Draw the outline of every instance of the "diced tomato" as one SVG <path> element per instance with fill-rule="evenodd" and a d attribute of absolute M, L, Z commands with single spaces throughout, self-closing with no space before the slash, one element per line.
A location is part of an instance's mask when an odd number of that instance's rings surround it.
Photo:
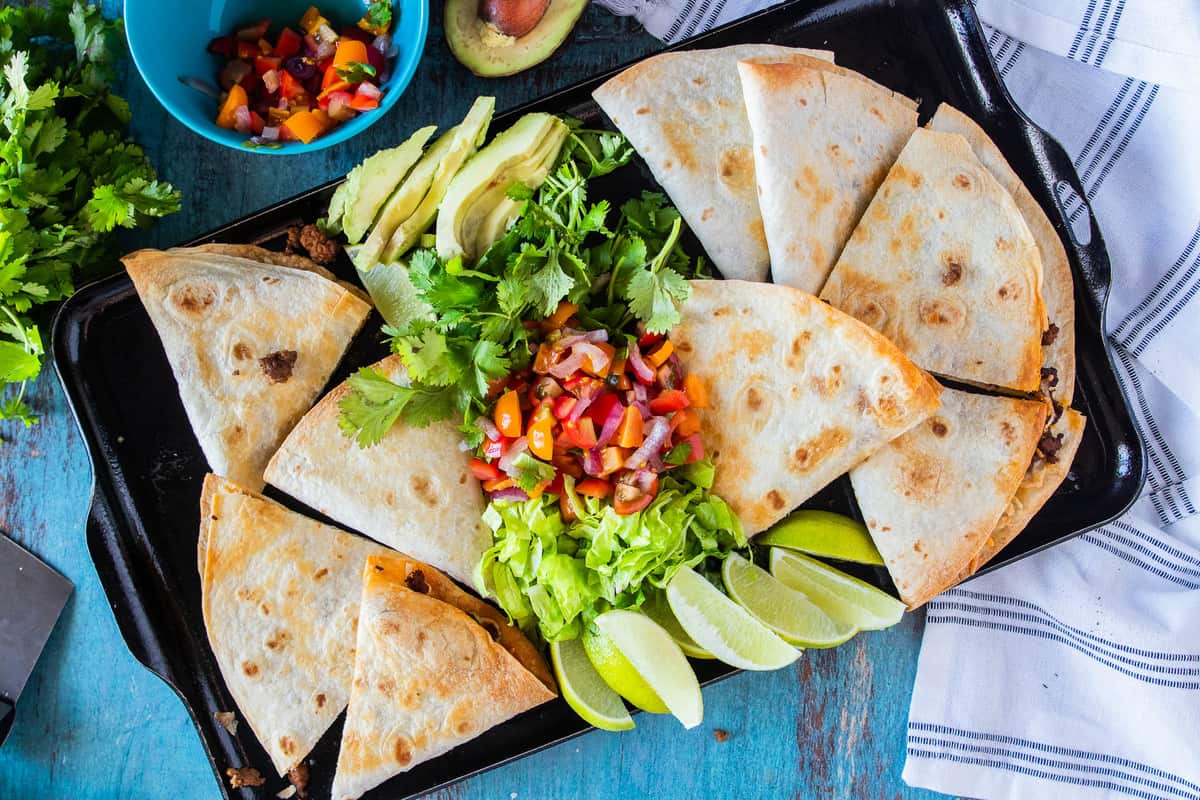
<path fill-rule="evenodd" d="M 553 417 L 547 416 L 540 419 L 535 419 L 529 427 L 527 437 L 530 451 L 536 457 L 547 462 L 553 457 Z"/>
<path fill-rule="evenodd" d="M 265 122 L 262 116 L 253 110 L 250 111 L 251 131 L 254 135 L 261 135 L 265 126 Z"/>
<path fill-rule="evenodd" d="M 682 410 L 690 405 L 689 397 L 684 391 L 676 390 L 668 390 L 663 392 L 649 402 L 649 409 L 653 414 L 662 415 Z"/>
<path fill-rule="evenodd" d="M 360 111 L 376 110 L 379 106 L 379 99 L 363 96 L 362 94 L 356 93 L 352 98 L 349 104 L 350 108 Z"/>
<path fill-rule="evenodd" d="M 709 402 L 707 389 L 702 379 L 694 373 L 690 373 L 684 377 L 684 389 L 692 406 L 699 408 L 707 408 Z"/>
<path fill-rule="evenodd" d="M 562 472 L 557 472 L 553 480 L 550 482 L 545 491 L 551 494 L 558 494 L 560 495 L 564 493 L 564 480 Z"/>
<path fill-rule="evenodd" d="M 674 350 L 672 343 L 668 340 L 664 340 L 656 349 L 644 357 L 647 364 L 656 369 L 662 366 L 672 354 Z"/>
<path fill-rule="evenodd" d="M 613 488 L 610 482 L 597 478 L 589 478 L 589 479 L 578 482 L 575 488 L 576 493 L 583 496 L 598 498 L 604 498 L 612 494 Z"/>
<path fill-rule="evenodd" d="M 334 90 L 322 92 L 318 97 L 318 107 L 327 109 L 336 104 L 342 109 L 350 107 L 353 100 L 353 95 L 346 91 Z"/>
<path fill-rule="evenodd" d="M 627 448 L 612 446 L 601 449 L 601 475 L 607 476 L 622 468 L 630 453 Z"/>
<path fill-rule="evenodd" d="M 596 426 L 602 428 L 613 408 L 621 402 L 615 394 L 609 393 L 605 393 L 592 403 L 583 414 L 591 419 Z"/>
<path fill-rule="evenodd" d="M 639 339 L 638 342 L 639 347 L 644 350 L 654 346 L 661 342 L 664 338 L 663 334 L 644 333 Z"/>
<path fill-rule="evenodd" d="M 577 519 L 577 515 L 569 497 L 565 491 L 561 491 L 559 494 L 560 513 L 564 521 L 571 522 Z"/>
<path fill-rule="evenodd" d="M 288 27 L 284 27 L 277 40 L 273 53 L 274 56 L 281 59 L 287 59 L 299 53 L 303 44 L 303 38 L 296 32 Z"/>
<path fill-rule="evenodd" d="M 507 451 L 512 439 L 507 439 L 503 437 L 495 441 L 485 440 L 483 450 L 484 456 L 494 460 L 503 457 Z"/>
<path fill-rule="evenodd" d="M 699 415 L 694 409 L 689 408 L 685 408 L 676 412 L 671 418 L 671 425 L 674 430 L 677 437 L 687 437 L 699 433 L 701 427 Z"/>
<path fill-rule="evenodd" d="M 705 452 L 702 439 L 699 434 L 692 434 L 685 439 L 686 443 L 690 445 L 690 451 L 684 463 L 692 463 L 700 460 L 705 457 Z"/>
<path fill-rule="evenodd" d="M 610 382 L 615 376 L 615 388 L 620 391 L 626 391 L 632 388 L 633 383 L 628 373 L 627 372 L 623 372 L 618 375 L 610 375 Z"/>
<path fill-rule="evenodd" d="M 482 483 L 482 488 L 488 492 L 494 492 L 509 488 L 515 485 L 511 478 L 504 477 L 486 481 Z"/>
<path fill-rule="evenodd" d="M 238 41 L 236 44 L 236 51 L 237 57 L 246 60 L 251 61 L 260 55 L 261 53 L 256 41 Z"/>
<path fill-rule="evenodd" d="M 588 450 L 596 446 L 597 439 L 594 424 L 590 418 L 583 416 L 575 424 L 568 420 L 562 423 L 564 433 L 573 446 Z"/>
<path fill-rule="evenodd" d="M 635 408 L 631 406 L 625 409 L 621 421 L 613 438 L 613 443 L 620 447 L 633 448 L 639 447 L 643 441 L 643 422 L 640 412 Z"/>
<path fill-rule="evenodd" d="M 520 437 L 522 431 L 522 421 L 520 409 L 520 399 L 518 393 L 512 389 L 503 394 L 497 403 L 494 413 L 494 422 L 503 435 L 512 438 Z"/>
<path fill-rule="evenodd" d="M 469 463 L 470 472 L 480 481 L 490 481 L 500 478 L 501 472 L 497 465 L 489 463 L 478 458 L 473 458 Z"/>
<path fill-rule="evenodd" d="M 564 420 L 568 418 L 578 401 L 576 398 L 568 395 L 562 395 L 554 399 L 553 404 L 553 413 L 556 418 L 560 420 Z M 588 412 L 592 409 L 589 407 Z"/>
<path fill-rule="evenodd" d="M 552 314 L 541 321 L 539 325 L 543 330 L 548 331 L 555 330 L 562 327 L 568 319 L 578 311 L 578 305 L 568 302 L 564 300 L 559 303 L 556 309 Z"/>
<path fill-rule="evenodd" d="M 658 479 L 655 475 L 650 491 L 643 491 L 637 486 L 626 483 L 618 483 L 615 489 L 613 504 L 617 515 L 627 515 L 635 513 L 647 507 L 657 494 L 658 486 Z"/>
<path fill-rule="evenodd" d="M 227 59 L 233 58 L 237 50 L 236 42 L 233 36 L 222 36 L 211 39 L 207 47 L 207 51 L 221 56 Z"/>
<path fill-rule="evenodd" d="M 289 101 L 300 97 L 305 94 L 305 89 L 301 82 L 292 76 L 290 72 L 284 70 L 280 72 L 280 90 L 281 96 Z"/>
<path fill-rule="evenodd" d="M 276 57 L 259 56 L 254 59 L 254 65 L 256 73 L 260 76 L 271 70 L 278 70 L 282 60 Z"/>

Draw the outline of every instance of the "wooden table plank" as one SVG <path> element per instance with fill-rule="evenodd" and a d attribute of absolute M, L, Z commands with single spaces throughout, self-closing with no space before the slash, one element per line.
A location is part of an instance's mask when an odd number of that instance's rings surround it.
<path fill-rule="evenodd" d="M 440 792 L 438 798 L 689 798 L 714 796 L 744 798 L 929 798 L 935 795 L 906 789 L 900 781 L 908 704 L 919 642 L 920 619 L 911 615 L 894 630 L 863 635 L 833 651 L 809 651 L 795 668 L 774 673 L 740 675 L 705 690 L 706 714 L 702 728 L 686 733 L 673 719 L 641 714 L 635 731 L 619 735 L 596 732 Z M 0 798 L 208 798 L 215 795 L 214 780 L 191 722 L 170 689 L 130 657 L 119 635 L 85 548 L 84 525 L 92 480 L 87 455 L 50 370 L 36 385 L 32 403 L 43 413 L 43 424 L 27 431 L 6 425 L 0 433 L 13 442 L 0 447 L 0 526 L 73 580 L 77 588 L 24 695 L 11 739 L 0 751 Z M 631 22 L 591 8 L 571 41 L 553 61 L 520 76 L 488 82 L 474 77 L 449 57 L 436 8 L 424 60 L 412 85 L 393 111 L 358 138 L 313 155 L 277 158 L 230 150 L 200 138 L 166 116 L 131 67 L 123 85 L 134 112 L 136 134 L 162 175 L 184 191 L 184 210 L 151 230 L 128 237 L 127 246 L 165 246 L 182 241 L 338 175 L 375 150 L 395 144 L 419 124 L 455 122 L 476 94 L 491 92 L 502 110 L 652 51 L 660 45 Z M 720 727 L 731 735 L 719 743 L 712 732 Z"/>

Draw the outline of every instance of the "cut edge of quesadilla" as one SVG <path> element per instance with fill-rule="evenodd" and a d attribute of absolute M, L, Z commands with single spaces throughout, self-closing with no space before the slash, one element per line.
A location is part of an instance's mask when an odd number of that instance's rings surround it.
<path fill-rule="evenodd" d="M 900 92 L 892 90 L 862 73 L 835 63 L 834 59 L 817 58 L 803 51 L 792 54 L 784 54 L 773 56 L 758 56 L 741 59 L 739 63 L 758 64 L 792 63 L 860 81 L 889 96 L 915 112 L 919 105 L 917 101 Z"/>
<path fill-rule="evenodd" d="M 1053 387 L 1052 399 L 1068 406 L 1073 402 L 1075 379 L 1075 304 L 1073 275 L 1063 242 L 1046 213 L 982 127 L 963 112 L 943 102 L 925 126 L 934 130 L 956 133 L 964 136 L 981 162 L 1012 195 L 1038 247 L 1041 265 L 1042 294 L 1049 325 L 1043 339 L 1043 369 L 1053 369 L 1058 383 Z"/>
<path fill-rule="evenodd" d="M 372 304 L 369 294 L 352 282 L 339 279 L 329 269 L 302 254 L 273 251 L 254 244 L 215 242 L 204 243 L 190 249 L 236 258 L 240 258 L 259 263 L 291 268 L 315 273 L 341 286 L 349 292 L 365 302 Z"/>
<path fill-rule="evenodd" d="M 334 800 L 352 800 L 396 775 L 440 755 L 523 712 L 557 697 L 470 614 L 421 590 L 422 584 L 396 555 L 369 558 L 363 576 L 353 685 L 332 790 Z"/>
<path fill-rule="evenodd" d="M 1020 486 L 1043 434 L 1048 407 L 1043 401 L 973 393 L 944 388 L 942 408 L 922 423 L 894 440 L 849 473 L 861 514 L 903 601 L 912 611 L 955 584 L 983 547 Z"/>
<path fill-rule="evenodd" d="M 762 532 L 881 447 L 934 412 L 939 406 L 940 386 L 878 332 L 807 293 L 782 285 L 750 282 L 692 280 L 692 296 L 681 308 L 682 320 L 669 335 L 686 371 L 704 379 L 709 397 L 708 407 L 699 411 L 704 440 L 716 467 L 712 491 L 730 505 L 749 537 Z M 789 413 L 800 403 L 807 403 L 805 414 Z"/>
<path fill-rule="evenodd" d="M 1057 491 L 1069 473 L 1086 427 L 1087 419 L 1075 409 L 1065 408 L 1058 420 L 1049 423 L 1033 459 L 1021 483 L 997 525 L 985 542 L 983 547 L 960 576 L 959 581 L 969 578 L 1013 541 L 1028 525 L 1032 519 Z M 1058 442 L 1058 447 L 1050 454 L 1042 447 L 1047 435 Z"/>
<path fill-rule="evenodd" d="M 1033 393 L 1041 385 L 1042 343 L 1047 316 L 1041 293 L 1040 253 L 1015 200 L 976 156 L 965 136 L 917 127 L 852 234 L 819 296 L 883 333 L 922 368 L 954 381 L 1000 392 Z"/>
<path fill-rule="evenodd" d="M 201 501 L 201 532 L 204 562 L 201 570 L 202 612 L 208 641 L 230 695 L 281 776 L 302 761 L 345 707 L 351 693 L 358 585 L 368 556 L 386 552 L 382 546 L 308 518 L 218 475 L 207 474 Z"/>

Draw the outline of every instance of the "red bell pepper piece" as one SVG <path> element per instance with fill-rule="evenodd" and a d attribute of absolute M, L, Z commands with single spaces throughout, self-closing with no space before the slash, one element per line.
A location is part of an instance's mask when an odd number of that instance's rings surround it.
<path fill-rule="evenodd" d="M 258 56 L 254 61 L 255 72 L 260 76 L 273 69 L 278 70 L 280 67 L 281 59 L 276 57 Z"/>
<path fill-rule="evenodd" d="M 589 479 L 578 482 L 575 488 L 577 494 L 590 497 L 601 498 L 609 496 L 613 490 L 612 486 L 608 481 L 598 478 L 589 478 Z"/>
<path fill-rule="evenodd" d="M 299 53 L 303 45 L 303 38 L 296 32 L 289 27 L 285 27 L 280 34 L 276 43 L 273 53 L 274 56 L 281 59 L 287 59 Z"/>
<path fill-rule="evenodd" d="M 592 403 L 584 413 L 584 416 L 591 418 L 594 424 L 599 427 L 603 427 L 614 407 L 620 403 L 619 397 L 612 393 L 606 393 Z"/>
<path fill-rule="evenodd" d="M 250 110 L 251 130 L 254 135 L 261 135 L 265 126 L 265 120 L 256 111 Z"/>
<path fill-rule="evenodd" d="M 375 98 L 365 97 L 360 94 L 355 94 L 349 103 L 350 108 L 360 111 L 365 111 L 379 108 L 379 100 Z"/>
<path fill-rule="evenodd" d="M 668 390 L 663 392 L 649 402 L 649 410 L 656 415 L 662 415 L 684 409 L 691 405 L 688 395 L 682 390 Z"/>
<path fill-rule="evenodd" d="M 483 451 L 485 457 L 495 460 L 504 456 L 512 440 L 502 437 L 496 441 L 488 440 L 485 441 Z"/>
<path fill-rule="evenodd" d="M 577 399 L 571 396 L 564 394 L 554 399 L 553 404 L 553 413 L 556 418 L 560 420 L 564 420 L 568 418 L 571 412 L 577 403 Z"/>
<path fill-rule="evenodd" d="M 501 472 L 498 466 L 487 462 L 477 458 L 472 458 L 469 464 L 469 467 L 472 473 L 478 480 L 483 481 L 493 480 L 500 477 Z"/>
<path fill-rule="evenodd" d="M 280 72 L 280 93 L 283 98 L 289 100 L 299 97 L 305 94 L 305 90 L 303 84 L 291 75 L 291 73 L 285 70 Z"/>
<path fill-rule="evenodd" d="M 563 432 L 573 446 L 588 450 L 596 446 L 597 440 L 594 425 L 590 418 L 583 416 L 577 423 L 573 423 L 568 420 L 562 423 Z"/>

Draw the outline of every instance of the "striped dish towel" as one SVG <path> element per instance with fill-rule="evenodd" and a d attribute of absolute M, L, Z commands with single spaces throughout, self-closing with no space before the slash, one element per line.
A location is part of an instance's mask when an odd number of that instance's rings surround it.
<path fill-rule="evenodd" d="M 910 712 L 905 781 L 911 785 L 974 798 L 1200 800 L 1200 514 L 1200 223 L 1200 3 L 1195 0 L 977 0 L 990 48 L 1010 93 L 1029 117 L 1052 134 L 1071 154 L 1106 240 L 1114 273 L 1107 318 L 1110 346 L 1149 455 L 1147 488 L 1129 514 L 1110 525 L 950 591 L 928 604 L 925 631 Z M 636 15 L 650 33 L 672 43 L 771 4 L 758 0 L 597 0 L 617 13 Z M 1076 236 L 1087 236 L 1087 209 L 1075 194 L 1062 199 Z"/>

